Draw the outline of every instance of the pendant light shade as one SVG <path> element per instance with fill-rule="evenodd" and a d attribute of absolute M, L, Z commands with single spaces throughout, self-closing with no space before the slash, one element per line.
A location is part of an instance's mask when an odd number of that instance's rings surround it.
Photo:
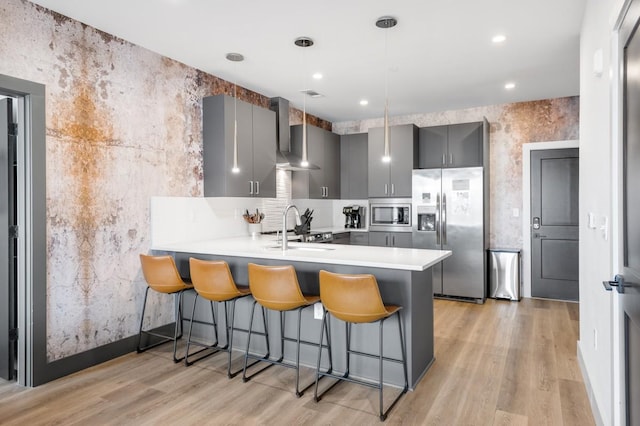
<path fill-rule="evenodd" d="M 388 70 L 387 45 L 387 32 L 385 31 L 384 63 L 385 69 L 385 98 L 384 121 L 384 148 L 382 160 L 383 162 L 387 163 L 391 161 L 389 128 L 388 105 Z M 397 25 L 397 19 L 387 16 L 379 18 L 376 22 L 376 27 L 387 30 Z"/>
<path fill-rule="evenodd" d="M 303 89 L 303 109 L 302 132 L 302 154 L 301 159 L 300 166 L 305 168 L 309 167 L 308 154 L 307 128 L 306 117 L 306 101 L 307 91 Z M 314 45 L 313 40 L 308 37 L 300 37 L 294 40 L 294 44 L 299 47 L 306 48 Z M 306 59 L 305 61 L 305 69 L 306 67 Z"/>
<path fill-rule="evenodd" d="M 237 125 L 237 81 L 234 81 L 234 122 L 233 145 L 233 163 L 231 169 L 232 173 L 239 173 L 240 171 L 238 164 L 238 143 L 237 136 L 238 132 Z M 240 62 L 244 60 L 243 54 L 235 53 L 229 53 L 226 55 L 226 59 L 233 62 Z"/>

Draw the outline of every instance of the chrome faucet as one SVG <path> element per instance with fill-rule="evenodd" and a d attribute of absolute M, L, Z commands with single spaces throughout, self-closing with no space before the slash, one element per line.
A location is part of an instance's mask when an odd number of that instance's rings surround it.
<path fill-rule="evenodd" d="M 296 206 L 292 204 L 290 204 L 285 207 L 283 214 L 282 225 L 282 248 L 283 252 L 287 250 L 288 246 L 287 231 L 287 214 L 290 209 L 293 209 L 295 214 L 296 225 L 300 226 L 301 224 L 300 213 Z"/>

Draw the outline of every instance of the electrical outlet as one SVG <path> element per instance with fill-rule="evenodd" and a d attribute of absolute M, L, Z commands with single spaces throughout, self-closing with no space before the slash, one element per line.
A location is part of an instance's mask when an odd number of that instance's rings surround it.
<path fill-rule="evenodd" d="M 314 304 L 314 319 L 321 320 L 323 319 L 323 314 L 324 312 L 322 303 L 318 303 L 320 302 Z"/>

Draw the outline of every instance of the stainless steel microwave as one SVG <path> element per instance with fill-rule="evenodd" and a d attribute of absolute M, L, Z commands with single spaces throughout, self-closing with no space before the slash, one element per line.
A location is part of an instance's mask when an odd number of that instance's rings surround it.
<path fill-rule="evenodd" d="M 369 199 L 370 209 L 370 220 L 369 227 L 371 231 L 404 232 L 412 232 L 411 213 L 411 199 L 390 199 L 382 198 L 380 199 Z"/>

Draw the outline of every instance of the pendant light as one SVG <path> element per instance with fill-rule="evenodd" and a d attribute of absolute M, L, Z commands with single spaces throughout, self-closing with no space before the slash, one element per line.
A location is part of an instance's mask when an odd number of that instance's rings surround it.
<path fill-rule="evenodd" d="M 384 54 L 385 58 L 384 62 L 385 70 L 385 98 L 384 121 L 384 151 L 382 159 L 383 162 L 391 162 L 389 128 L 388 109 L 388 74 L 387 41 L 387 31 L 385 31 L 385 45 Z M 387 16 L 379 18 L 376 22 L 376 27 L 387 30 L 397 25 L 397 19 Z"/>
<path fill-rule="evenodd" d="M 308 150 L 306 116 L 306 101 L 307 91 L 303 90 L 303 112 L 302 135 L 302 157 L 300 165 L 305 168 L 309 166 L 308 155 Z M 298 37 L 294 42 L 295 45 L 299 47 L 306 48 L 311 46 L 314 44 L 313 40 L 308 37 Z M 306 77 L 306 55 L 305 58 L 305 68 L 304 72 Z"/>
<path fill-rule="evenodd" d="M 237 124 L 237 68 L 236 70 L 236 77 L 234 80 L 234 123 L 233 146 L 233 164 L 231 169 L 233 173 L 239 173 L 240 171 L 238 164 L 238 155 Z M 238 53 L 229 53 L 226 55 L 226 59 L 233 62 L 240 62 L 244 60 L 243 55 Z"/>

